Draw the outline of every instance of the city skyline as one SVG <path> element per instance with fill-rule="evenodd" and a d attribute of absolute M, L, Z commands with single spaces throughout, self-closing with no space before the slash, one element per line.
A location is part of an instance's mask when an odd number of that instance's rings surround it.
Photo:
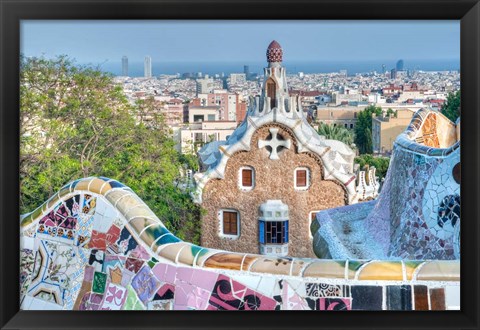
<path fill-rule="evenodd" d="M 141 62 L 147 54 L 151 56 L 153 63 L 160 61 L 164 63 L 175 62 L 261 62 L 264 45 L 273 39 L 278 40 L 288 51 L 285 56 L 287 61 L 327 61 L 406 60 L 451 60 L 459 62 L 460 48 L 460 21 L 398 21 L 114 21 L 21 21 L 21 52 L 26 56 L 44 56 L 48 58 L 64 54 L 73 58 L 80 63 L 119 63 L 123 55 L 127 56 L 130 63 Z"/>

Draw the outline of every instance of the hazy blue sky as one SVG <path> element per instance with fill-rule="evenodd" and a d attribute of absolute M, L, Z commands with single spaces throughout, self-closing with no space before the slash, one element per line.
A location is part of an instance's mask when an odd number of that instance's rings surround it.
<path fill-rule="evenodd" d="M 460 49 L 460 21 L 23 21 L 21 25 L 21 52 L 28 56 L 44 55 L 50 57 L 61 54 L 69 55 L 81 63 L 99 63 L 107 60 L 117 62 L 125 54 L 131 62 L 142 61 L 145 55 L 150 55 L 153 61 L 224 61 L 264 61 L 266 47 L 272 39 L 276 39 L 284 48 L 284 57 L 291 61 L 344 60 L 405 59 L 459 59 Z"/>

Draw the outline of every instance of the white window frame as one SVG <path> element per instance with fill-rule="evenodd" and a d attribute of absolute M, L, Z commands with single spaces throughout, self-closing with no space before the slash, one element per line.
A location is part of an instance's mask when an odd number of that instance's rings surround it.
<path fill-rule="evenodd" d="M 255 173 L 255 169 L 251 166 L 242 166 L 239 168 L 238 175 L 238 185 L 240 190 L 245 191 L 250 191 L 254 189 L 255 187 L 255 180 L 256 176 Z M 244 169 L 251 170 L 252 172 L 252 186 L 243 186 L 243 173 L 242 173 Z"/>
<path fill-rule="evenodd" d="M 306 167 L 296 167 L 294 171 L 294 184 L 295 190 L 299 190 L 301 191 L 308 190 L 310 187 L 311 181 L 311 177 L 310 179 L 311 174 L 310 169 Z M 305 187 L 301 187 L 297 186 L 297 171 L 300 170 L 306 170 L 306 185 Z"/>
<path fill-rule="evenodd" d="M 311 211 L 309 212 L 308 221 L 308 228 L 309 238 L 312 239 L 313 239 L 313 237 L 312 233 L 310 229 L 312 222 L 312 214 L 314 213 L 318 213 L 321 211 L 319 210 L 313 210 L 315 211 Z"/>
<path fill-rule="evenodd" d="M 241 234 L 241 230 L 240 223 L 241 225 L 240 218 L 240 213 L 238 210 L 225 208 L 226 209 L 220 209 L 217 214 L 219 221 L 219 230 L 220 228 L 219 235 L 222 239 L 223 238 L 231 240 L 235 240 L 239 238 Z M 237 235 L 224 234 L 223 221 L 223 214 L 225 211 L 228 212 L 235 212 L 237 215 Z"/>

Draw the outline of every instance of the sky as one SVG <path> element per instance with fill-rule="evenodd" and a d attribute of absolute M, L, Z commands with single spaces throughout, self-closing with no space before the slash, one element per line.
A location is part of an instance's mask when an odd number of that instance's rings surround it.
<path fill-rule="evenodd" d="M 291 61 L 361 61 L 381 59 L 452 60 L 460 60 L 460 20 L 428 21 L 244 21 L 195 21 L 177 20 L 147 21 L 143 20 L 131 21 L 55 21 L 23 20 L 21 24 L 21 52 L 27 56 L 44 56 L 49 58 L 59 55 L 67 55 L 73 58 L 79 63 L 101 63 L 107 61 L 119 62 L 122 56 L 127 56 L 131 62 L 141 62 L 146 55 L 151 55 L 152 61 L 177 62 L 197 62 L 264 61 L 266 47 L 274 38 L 283 46 L 284 57 Z"/>

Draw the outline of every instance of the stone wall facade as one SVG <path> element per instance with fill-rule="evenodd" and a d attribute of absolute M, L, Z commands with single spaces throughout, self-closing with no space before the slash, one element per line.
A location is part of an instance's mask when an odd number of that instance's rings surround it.
<path fill-rule="evenodd" d="M 346 205 L 347 201 L 347 194 L 343 186 L 338 182 L 330 180 L 323 180 L 323 166 L 319 156 L 311 153 L 297 153 L 297 142 L 291 130 L 280 124 L 269 124 L 258 128 L 252 137 L 250 151 L 236 153 L 229 158 L 226 168 L 224 178 L 220 180 L 210 180 L 204 188 L 202 206 L 206 211 L 202 219 L 202 233 L 201 244 L 207 247 L 247 253 L 259 253 L 259 239 L 258 228 L 259 206 L 269 200 L 280 200 L 289 206 L 289 256 L 300 257 L 315 257 L 312 247 L 312 241 L 310 233 L 310 212 Z M 258 149 L 258 139 L 266 140 L 270 133 L 268 128 L 279 127 L 279 135 L 285 139 L 291 139 L 292 146 L 279 152 L 279 160 L 273 160 L 269 158 L 270 152 L 265 148 Z M 235 239 L 224 238 L 220 236 L 220 212 L 224 209 L 233 209 L 239 212 L 240 218 L 240 236 Z M 249 191 L 242 191 L 239 186 L 239 174 L 242 166 L 249 166 L 254 168 L 254 188 Z M 310 184 L 308 190 L 296 190 L 294 184 L 294 170 L 299 167 L 305 167 L 309 169 L 310 175 Z"/>

